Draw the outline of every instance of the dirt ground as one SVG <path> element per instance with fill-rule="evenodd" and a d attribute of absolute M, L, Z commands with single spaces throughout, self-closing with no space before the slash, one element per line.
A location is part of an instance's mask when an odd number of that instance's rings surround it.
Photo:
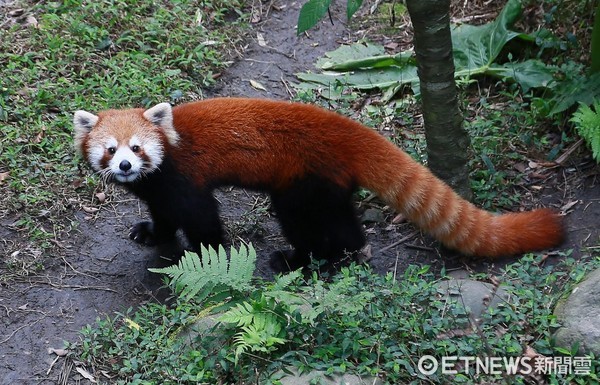
<path fill-rule="evenodd" d="M 107 199 L 98 212 L 91 213 L 82 206 L 74 209 L 71 219 L 78 224 L 77 230 L 59 242 L 57 254 L 44 260 L 44 267 L 37 275 L 17 278 L 8 285 L 0 285 L 0 384 L 64 384 L 73 382 L 62 377 L 64 360 L 48 352 L 48 348 L 63 348 L 63 341 L 77 341 L 79 330 L 99 317 L 110 316 L 156 298 L 160 281 L 146 269 L 161 264 L 160 251 L 135 244 L 127 238 L 129 227 L 147 215 L 143 206 L 134 198 L 110 187 L 105 190 Z M 281 2 L 278 7 L 261 10 L 265 21 L 258 24 L 247 49 L 239 60 L 225 72 L 217 85 L 206 96 L 246 96 L 288 99 L 289 82 L 294 82 L 294 73 L 312 68 L 316 58 L 347 41 L 356 40 L 345 26 L 344 9 L 333 9 L 334 26 L 327 19 L 306 36 L 296 37 L 294 29 L 301 2 Z M 580 256 L 585 247 L 598 246 L 600 234 L 600 168 L 578 160 L 559 169 L 548 179 L 544 194 L 537 198 L 547 206 L 568 209 L 566 217 L 569 236 L 561 250 L 573 249 L 576 256 Z M 468 262 L 448 256 L 440 258 L 438 245 L 423 237 L 409 224 L 391 224 L 395 215 L 375 200 L 371 200 L 358 209 L 362 214 L 366 208 L 380 208 L 384 215 L 382 221 L 364 223 L 372 255 L 369 262 L 379 273 L 402 268 L 413 263 L 427 263 L 450 268 L 464 268 Z M 285 240 L 281 237 L 275 219 L 269 215 L 264 197 L 238 190 L 222 190 L 218 195 L 222 205 L 222 215 L 234 243 L 239 237 L 254 244 L 260 256 L 285 247 Z M 10 226 L 14 218 L 0 218 L 0 252 L 24 241 Z M 268 268 L 267 258 L 261 258 L 258 267 L 259 274 L 268 278 L 273 272 Z M 488 263 L 470 264 L 468 268 L 487 270 L 499 266 Z M 256 32 L 262 33 L 267 44 L 263 47 L 257 43 Z M 255 89 L 250 84 L 250 79 L 261 83 L 267 91 Z M 531 204 L 524 201 L 523 206 L 527 208 Z M 90 205 L 98 204 L 90 198 Z M 402 244 L 392 246 L 402 239 Z"/>

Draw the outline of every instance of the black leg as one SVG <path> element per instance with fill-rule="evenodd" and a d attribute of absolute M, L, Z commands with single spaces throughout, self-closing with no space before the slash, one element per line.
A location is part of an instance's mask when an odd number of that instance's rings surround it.
<path fill-rule="evenodd" d="M 224 241 L 224 233 L 219 216 L 218 207 L 218 203 L 210 191 L 199 193 L 187 210 L 186 215 L 182 216 L 182 221 L 181 226 L 194 251 L 200 252 L 200 244 L 206 247 L 211 246 L 216 249 L 218 245 L 222 245 Z"/>
<path fill-rule="evenodd" d="M 176 228 L 168 225 L 163 221 L 153 220 L 155 221 L 142 221 L 137 223 L 130 229 L 129 238 L 140 244 L 144 244 L 148 246 L 153 246 L 173 241 L 175 237 Z"/>
<path fill-rule="evenodd" d="M 279 254 L 287 259 L 283 263 L 274 261 L 277 268 L 282 269 L 286 263 L 292 269 L 305 266 L 309 263 L 311 257 L 317 260 L 325 259 L 329 263 L 334 263 L 348 254 L 356 253 L 364 246 L 365 238 L 357 218 L 352 200 L 352 189 L 343 189 L 322 180 L 307 179 L 297 183 L 291 188 L 286 191 L 272 194 L 272 203 L 277 214 L 284 234 L 290 243 L 295 249 L 291 258 L 283 253 Z"/>
<path fill-rule="evenodd" d="M 130 239 L 142 244 L 153 246 L 172 242 L 175 238 L 176 232 L 179 226 L 177 224 L 172 215 L 168 215 L 168 211 L 164 210 L 164 205 L 150 204 L 149 202 L 149 210 L 151 215 L 152 221 L 143 221 L 139 222 L 132 227 L 129 234 Z"/>
<path fill-rule="evenodd" d="M 212 194 L 212 188 L 205 186 L 199 186 L 189 177 L 181 173 L 167 154 L 158 170 L 133 183 L 124 185 L 131 191 L 147 203 L 153 222 L 140 222 L 131 230 L 130 237 L 138 242 L 154 244 L 164 243 L 175 239 L 176 231 L 182 229 L 193 250 L 198 252 L 201 244 L 215 247 L 223 242 L 223 231 L 218 215 L 218 205 Z"/>

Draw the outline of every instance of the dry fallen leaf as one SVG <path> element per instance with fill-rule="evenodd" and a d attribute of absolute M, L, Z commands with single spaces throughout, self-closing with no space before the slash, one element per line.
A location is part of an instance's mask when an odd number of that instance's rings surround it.
<path fill-rule="evenodd" d="M 526 171 L 528 167 L 524 162 L 518 162 L 519 163 L 515 163 L 513 166 L 516 170 L 522 173 L 526 172 Z"/>
<path fill-rule="evenodd" d="M 55 354 L 60 357 L 63 357 L 67 355 L 69 350 L 63 349 L 47 348 L 48 354 Z"/>
<path fill-rule="evenodd" d="M 9 176 L 9 172 L 4 172 L 0 173 L 0 184 L 6 180 Z"/>
<path fill-rule="evenodd" d="M 23 20 L 19 20 L 19 21 L 23 26 L 28 27 L 32 26 L 32 27 L 36 28 L 38 27 L 38 23 L 36 18 L 30 15 L 29 15 Z"/>
<path fill-rule="evenodd" d="M 525 350 L 523 354 L 524 357 L 534 358 L 538 356 L 540 356 L 540 354 L 535 351 L 531 346 L 527 345 L 525 346 Z"/>
<path fill-rule="evenodd" d="M 37 144 L 41 143 L 42 139 L 43 139 L 45 134 L 45 129 L 46 129 L 43 125 L 41 129 L 33 140 L 33 142 Z"/>
<path fill-rule="evenodd" d="M 96 196 L 96 197 L 101 204 L 105 202 L 106 198 L 106 194 L 104 192 L 100 192 L 94 195 Z"/>
<path fill-rule="evenodd" d="M 259 45 L 259 46 L 263 47 L 267 47 L 267 44 L 265 40 L 263 35 L 261 33 L 257 33 L 257 41 Z"/>
<path fill-rule="evenodd" d="M 101 374 L 105 377 L 109 379 L 110 379 L 114 378 L 108 373 L 110 372 L 104 371 L 100 371 Z"/>
<path fill-rule="evenodd" d="M 82 206 L 83 211 L 90 214 L 96 213 L 99 209 L 94 207 Z"/>
<path fill-rule="evenodd" d="M 360 253 L 358 258 L 361 263 L 363 262 L 367 262 L 373 258 L 372 253 L 372 245 L 370 244 L 366 244 L 368 245 L 364 246 Z"/>
<path fill-rule="evenodd" d="M 257 23 L 261 21 L 261 15 L 260 11 L 254 10 L 256 11 L 252 12 L 251 19 L 251 23 L 253 24 Z"/>
<path fill-rule="evenodd" d="M 85 378 L 89 380 L 90 382 L 95 383 L 96 383 L 96 381 L 94 377 L 88 372 L 84 369 L 80 367 L 76 367 L 76 371 Z"/>
<path fill-rule="evenodd" d="M 560 211 L 562 212 L 566 212 L 572 208 L 577 204 L 579 203 L 579 200 L 574 200 L 576 201 L 572 201 L 562 206 Z"/>
<path fill-rule="evenodd" d="M 253 88 L 264 91 L 267 91 L 267 89 L 260 83 L 254 80 L 249 80 L 250 83 Z"/>

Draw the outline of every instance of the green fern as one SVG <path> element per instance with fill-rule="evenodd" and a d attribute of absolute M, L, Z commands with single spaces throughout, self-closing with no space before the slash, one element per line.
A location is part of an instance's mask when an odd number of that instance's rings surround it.
<path fill-rule="evenodd" d="M 298 282 L 303 276 L 301 270 L 296 270 L 282 275 L 278 275 L 271 286 L 268 287 L 269 291 L 282 291 L 287 289 L 294 283 Z"/>
<path fill-rule="evenodd" d="M 276 349 L 280 345 L 287 341 L 283 338 L 288 319 L 289 309 L 284 305 L 280 304 L 273 298 L 269 298 L 262 296 L 258 299 L 253 299 L 238 304 L 219 317 L 219 321 L 235 325 L 240 330 L 235 335 L 233 339 L 233 347 L 235 348 L 234 363 L 237 364 L 241 355 L 247 351 L 268 353 Z"/>
<path fill-rule="evenodd" d="M 571 120 L 575 125 L 577 131 L 582 138 L 590 145 L 594 159 L 600 164 L 600 100 L 594 100 L 593 109 L 582 103 L 574 114 Z"/>
<path fill-rule="evenodd" d="M 278 345 L 284 344 L 287 340 L 277 336 L 282 334 L 284 326 L 279 323 L 271 321 L 265 321 L 265 327 L 260 327 L 257 325 L 250 325 L 242 327 L 242 331 L 236 334 L 233 341 L 233 345 L 235 349 L 234 363 L 237 364 L 241 355 L 247 351 L 269 353 L 277 349 Z"/>
<path fill-rule="evenodd" d="M 209 297 L 213 297 L 217 294 L 227 291 L 247 292 L 253 289 L 251 282 L 256 265 L 256 253 L 251 243 L 247 248 L 242 244 L 238 250 L 231 247 L 229 259 L 222 245 L 217 252 L 211 247 L 207 249 L 202 246 L 201 251 L 202 259 L 195 253 L 186 251 L 179 264 L 164 268 L 149 269 L 150 271 L 167 275 L 171 278 L 171 282 L 180 296 L 188 300 L 195 297 L 198 301 L 202 301 Z"/>
<path fill-rule="evenodd" d="M 349 315 L 355 314 L 363 310 L 366 305 L 375 297 L 375 293 L 365 291 L 360 293 L 352 292 L 350 289 L 356 285 L 356 277 L 348 275 L 349 271 L 346 267 L 341 270 L 342 276 L 334 282 L 328 283 L 321 280 L 315 281 L 312 287 L 304 287 L 304 295 L 309 303 L 303 309 L 302 318 L 302 322 L 312 325 L 316 324 L 316 319 L 323 314 L 328 313 L 335 313 Z"/>
<path fill-rule="evenodd" d="M 294 284 L 299 284 L 303 276 L 301 270 L 296 270 L 283 275 L 279 275 L 275 277 L 274 282 L 271 283 L 264 292 L 264 295 L 268 297 L 284 303 L 293 311 L 302 306 L 307 304 L 307 300 L 303 296 L 298 294 L 294 289 Z"/>

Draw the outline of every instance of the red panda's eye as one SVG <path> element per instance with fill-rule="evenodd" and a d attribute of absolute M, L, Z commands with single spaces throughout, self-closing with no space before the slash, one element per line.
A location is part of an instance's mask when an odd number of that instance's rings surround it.
<path fill-rule="evenodd" d="M 131 147 L 131 150 L 135 153 L 139 152 L 140 148 L 138 145 L 135 145 Z"/>
<path fill-rule="evenodd" d="M 116 148 L 114 147 L 109 147 L 107 150 L 109 154 L 114 155 L 116 152 Z"/>

